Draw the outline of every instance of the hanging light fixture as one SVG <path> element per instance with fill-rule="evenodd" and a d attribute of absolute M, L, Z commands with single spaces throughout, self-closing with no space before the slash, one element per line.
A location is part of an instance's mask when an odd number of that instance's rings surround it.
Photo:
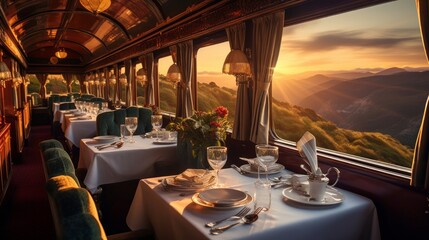
<path fill-rule="evenodd" d="M 224 63 L 222 71 L 224 73 L 236 76 L 237 78 L 237 82 L 243 81 L 247 81 L 247 76 L 251 76 L 251 71 L 249 62 L 244 52 L 240 50 L 231 50 L 231 51 L 227 56 Z"/>
<path fill-rule="evenodd" d="M 7 65 L 2 61 L 3 53 L 0 49 L 0 79 L 2 83 L 6 80 L 11 78 L 11 73 Z"/>
<path fill-rule="evenodd" d="M 141 68 L 137 71 L 136 76 L 136 80 L 142 85 L 144 85 L 147 81 L 147 74 L 144 68 Z"/>
<path fill-rule="evenodd" d="M 121 73 L 123 74 L 120 74 L 119 78 L 119 82 L 124 85 L 128 84 L 127 83 L 127 78 L 125 74 L 126 73 Z"/>
<path fill-rule="evenodd" d="M 58 62 L 58 58 L 56 56 L 52 56 L 50 59 L 50 63 L 53 63 L 51 64 L 56 65 Z"/>
<path fill-rule="evenodd" d="M 167 74 L 167 80 L 173 83 L 174 89 L 178 83 L 179 83 L 181 79 L 181 75 L 180 70 L 177 64 L 175 63 L 173 63 L 169 68 Z"/>
<path fill-rule="evenodd" d="M 91 12 L 95 14 L 97 14 L 104 11 L 109 8 L 111 4 L 111 0 L 80 0 L 81 5 L 86 9 Z"/>
<path fill-rule="evenodd" d="M 55 51 L 55 56 L 60 59 L 66 58 L 67 57 L 67 53 L 63 47 L 62 49 L 59 49 L 56 53 Z"/>

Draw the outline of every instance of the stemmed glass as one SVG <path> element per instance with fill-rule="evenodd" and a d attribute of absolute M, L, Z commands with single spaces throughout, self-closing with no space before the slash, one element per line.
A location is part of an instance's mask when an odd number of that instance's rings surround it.
<path fill-rule="evenodd" d="M 212 168 L 216 171 L 216 183 L 215 187 L 217 188 L 221 186 L 219 183 L 219 171 L 225 164 L 227 160 L 227 147 L 221 146 L 209 146 L 211 147 L 207 147 L 207 158 L 208 162 Z"/>
<path fill-rule="evenodd" d="M 130 133 L 130 138 L 129 142 L 132 143 L 136 142 L 135 141 L 133 138 L 133 134 L 136 130 L 138 125 L 138 118 L 136 117 L 126 117 L 125 120 L 125 125 L 128 130 Z"/>
<path fill-rule="evenodd" d="M 279 153 L 278 152 L 278 147 L 264 144 L 262 145 L 256 145 L 255 148 L 258 163 L 258 180 L 260 180 L 260 176 L 259 169 L 260 163 L 264 165 L 266 169 L 266 180 L 268 180 L 268 167 L 273 164 L 278 160 Z"/>
<path fill-rule="evenodd" d="M 160 140 L 158 138 L 158 132 L 160 129 L 162 125 L 162 115 L 152 115 L 151 118 L 152 125 L 156 132 L 156 141 Z"/>

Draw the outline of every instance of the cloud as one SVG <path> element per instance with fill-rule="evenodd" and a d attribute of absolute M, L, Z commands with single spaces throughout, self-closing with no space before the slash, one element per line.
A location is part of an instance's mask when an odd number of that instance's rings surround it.
<path fill-rule="evenodd" d="M 421 42 L 420 36 L 414 36 L 410 35 L 411 29 L 397 29 L 393 30 L 378 31 L 376 36 L 369 36 L 367 32 L 359 31 L 331 31 L 320 33 L 315 35 L 309 40 L 292 40 L 288 41 L 286 36 L 284 39 L 284 45 L 287 49 L 292 50 L 305 52 L 310 51 L 310 52 L 319 51 L 326 51 L 335 50 L 341 48 L 373 48 L 386 49 L 408 44 L 414 44 L 417 42 Z"/>

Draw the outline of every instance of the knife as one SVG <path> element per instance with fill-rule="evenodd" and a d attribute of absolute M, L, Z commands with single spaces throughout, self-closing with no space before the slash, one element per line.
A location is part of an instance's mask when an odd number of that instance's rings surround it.
<path fill-rule="evenodd" d="M 231 164 L 231 168 L 232 168 L 238 172 L 239 174 L 244 175 L 244 172 L 240 169 L 242 168 L 240 168 L 234 164 Z"/>

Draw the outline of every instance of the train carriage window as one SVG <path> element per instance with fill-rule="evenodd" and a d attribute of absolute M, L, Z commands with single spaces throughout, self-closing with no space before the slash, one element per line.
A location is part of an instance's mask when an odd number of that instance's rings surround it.
<path fill-rule="evenodd" d="M 168 81 L 166 76 L 169 68 L 173 63 L 171 55 L 158 59 L 158 77 L 160 105 L 160 110 L 171 113 L 175 113 L 177 104 L 177 91 L 176 86 L 173 85 L 172 82 Z"/>
<path fill-rule="evenodd" d="M 237 87 L 235 77 L 231 75 L 223 74 L 222 71 L 223 64 L 226 57 L 230 51 L 229 42 L 224 42 L 222 43 L 216 44 L 201 48 L 197 51 L 197 87 L 198 109 L 200 111 L 210 111 L 219 106 L 227 107 L 229 111 L 229 119 L 233 125 L 234 118 L 237 92 Z"/>
<path fill-rule="evenodd" d="M 324 151 L 357 160 L 382 162 L 392 166 L 410 168 L 416 138 L 429 89 L 429 71 L 421 41 L 417 15 L 414 1 L 401 0 L 295 25 L 284 28 L 281 48 L 273 79 L 272 118 L 274 122 L 274 129 L 278 136 L 286 140 L 295 142 L 307 131 L 315 135 L 318 147 Z"/>
<path fill-rule="evenodd" d="M 52 94 L 65 94 L 68 92 L 67 87 L 67 85 L 62 75 L 60 74 L 49 74 L 47 78 L 46 91 L 49 95 Z"/>

